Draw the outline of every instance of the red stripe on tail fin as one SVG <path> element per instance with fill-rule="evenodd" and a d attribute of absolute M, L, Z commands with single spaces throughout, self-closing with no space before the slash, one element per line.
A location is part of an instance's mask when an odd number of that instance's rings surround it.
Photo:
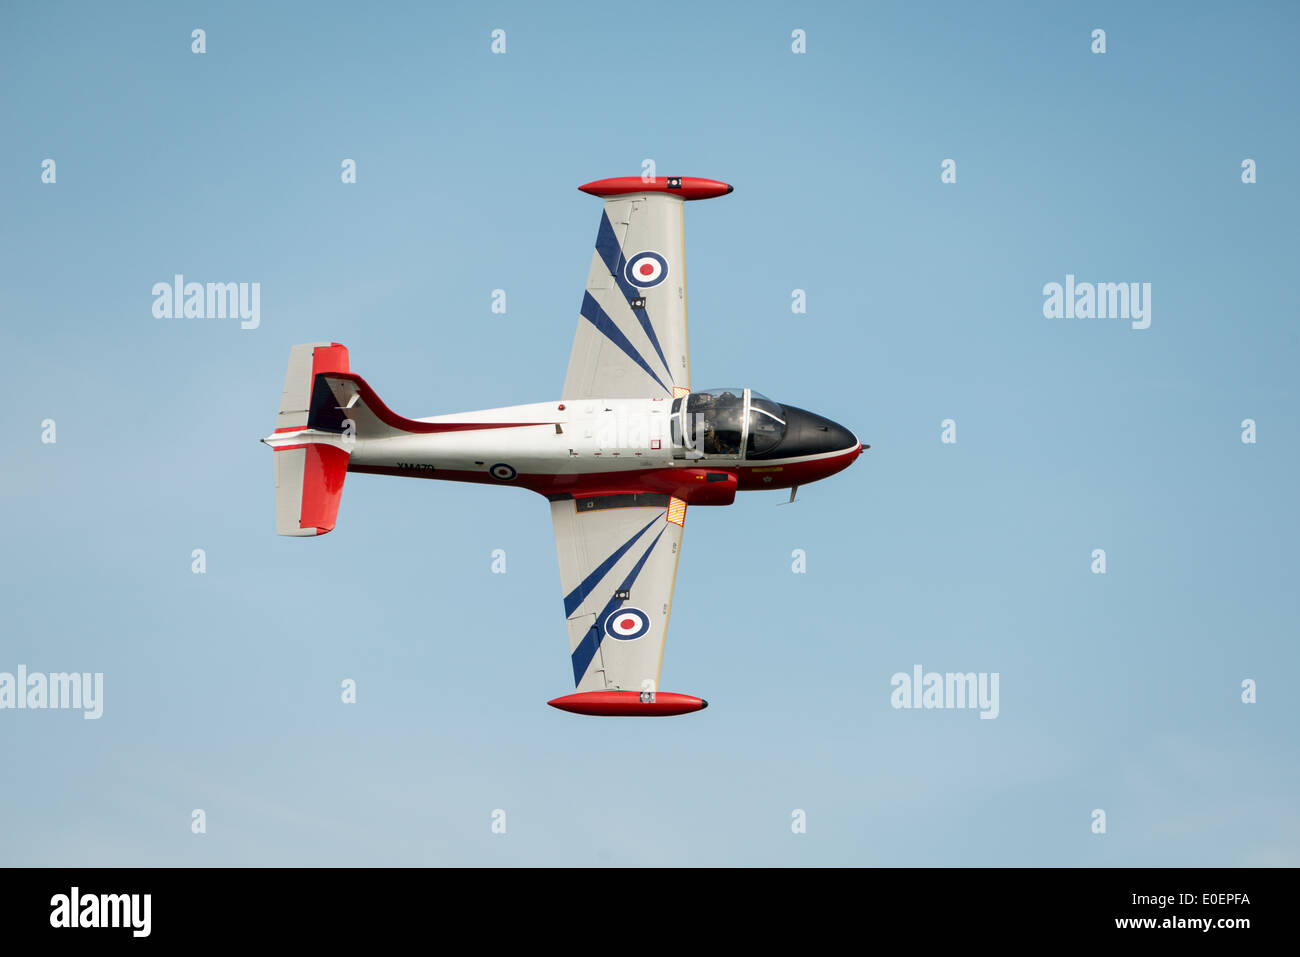
<path fill-rule="evenodd" d="M 332 343 L 326 346 L 316 346 L 313 351 L 312 362 L 312 377 L 322 372 L 349 372 L 349 354 L 346 347 L 338 343 Z"/>

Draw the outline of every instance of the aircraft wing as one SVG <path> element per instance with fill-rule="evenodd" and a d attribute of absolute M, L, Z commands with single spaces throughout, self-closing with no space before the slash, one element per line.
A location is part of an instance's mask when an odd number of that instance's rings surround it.
<path fill-rule="evenodd" d="M 687 394 L 690 380 L 685 283 L 683 202 L 725 194 L 732 188 L 716 181 L 693 178 L 656 178 L 626 177 L 593 182 L 579 188 L 605 199 L 562 398 L 670 398 Z"/>
<path fill-rule="evenodd" d="M 681 500 L 660 494 L 640 493 L 584 497 L 580 494 L 551 502 L 575 685 L 578 692 L 615 690 L 641 692 L 657 690 L 687 505 Z"/>

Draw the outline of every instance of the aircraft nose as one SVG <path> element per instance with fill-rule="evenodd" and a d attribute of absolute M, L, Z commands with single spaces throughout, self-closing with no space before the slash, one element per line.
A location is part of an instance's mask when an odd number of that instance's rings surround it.
<path fill-rule="evenodd" d="M 825 417 L 808 412 L 801 412 L 799 417 L 801 430 L 803 434 L 803 444 L 810 450 L 807 454 L 837 452 L 851 449 L 858 445 L 858 440 L 852 432 L 841 425 Z"/>
<path fill-rule="evenodd" d="M 787 427 L 785 434 L 778 446 L 764 457 L 794 457 L 852 450 L 859 445 L 858 439 L 850 430 L 827 418 L 805 410 L 785 406 Z"/>
<path fill-rule="evenodd" d="M 839 451 L 851 449 L 860 444 L 856 436 L 848 429 L 830 420 L 825 420 L 827 443 L 826 451 Z"/>

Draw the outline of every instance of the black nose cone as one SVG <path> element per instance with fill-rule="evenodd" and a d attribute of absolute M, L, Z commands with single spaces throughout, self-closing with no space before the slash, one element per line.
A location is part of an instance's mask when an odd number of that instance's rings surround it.
<path fill-rule="evenodd" d="M 819 415 L 786 405 L 784 409 L 786 414 L 786 431 L 780 442 L 772 448 L 760 454 L 748 454 L 748 459 L 779 459 L 848 451 L 858 446 L 858 440 L 852 432 L 835 422 Z"/>

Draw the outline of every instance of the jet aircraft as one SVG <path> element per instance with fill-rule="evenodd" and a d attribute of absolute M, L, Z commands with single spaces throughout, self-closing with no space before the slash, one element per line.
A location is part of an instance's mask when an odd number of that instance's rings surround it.
<path fill-rule="evenodd" d="M 395 414 L 350 367 L 348 349 L 331 341 L 292 347 L 275 431 L 263 441 L 273 448 L 277 533 L 313 537 L 333 530 L 347 472 L 521 487 L 546 496 L 553 520 L 575 691 L 547 703 L 563 710 L 586 715 L 652 716 L 690 713 L 708 706 L 703 698 L 658 690 L 666 632 L 688 506 L 728 506 L 744 490 L 795 489 L 845 470 L 866 448 L 850 430 L 823 416 L 772 400 L 750 388 L 692 389 L 687 333 L 683 212 L 685 203 L 730 194 L 731 185 L 703 178 L 635 176 L 594 181 L 578 188 L 604 201 L 567 372 L 558 399 L 526 405 L 414 419 Z"/>

